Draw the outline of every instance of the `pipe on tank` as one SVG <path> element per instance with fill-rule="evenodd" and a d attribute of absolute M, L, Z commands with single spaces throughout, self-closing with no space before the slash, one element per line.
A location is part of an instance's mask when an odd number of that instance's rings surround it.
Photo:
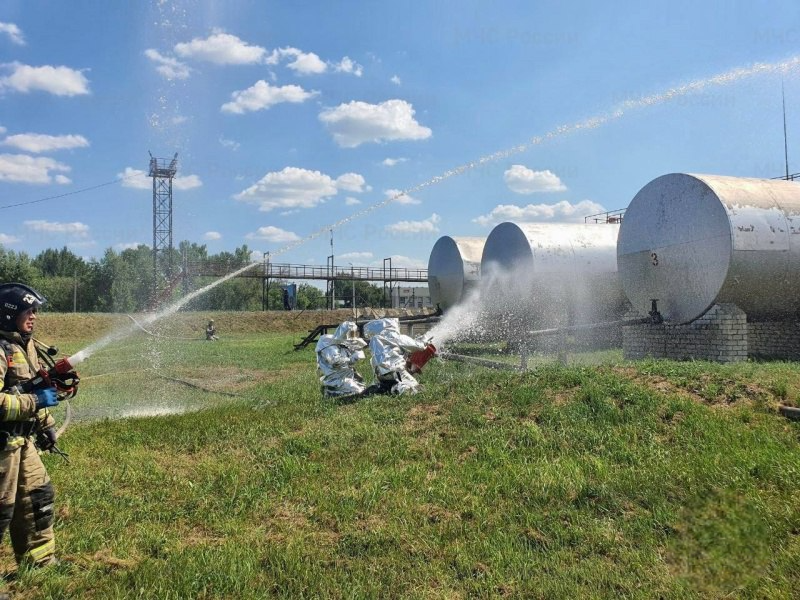
<path fill-rule="evenodd" d="M 432 303 L 446 310 L 461 302 L 469 293 L 479 285 L 480 279 L 480 262 L 486 238 L 468 237 L 457 237 L 443 236 L 438 239 L 431 252 L 428 263 L 428 280 Z"/>
<path fill-rule="evenodd" d="M 657 299 L 659 310 L 666 322 L 678 324 L 692 322 L 718 303 L 733 303 L 754 319 L 779 318 L 797 314 L 800 309 L 800 212 L 800 185 L 791 181 L 674 173 L 655 178 L 638 192 L 627 209 L 620 231 L 617 258 L 622 286 L 633 307 L 642 314 L 647 314 L 653 299 Z"/>

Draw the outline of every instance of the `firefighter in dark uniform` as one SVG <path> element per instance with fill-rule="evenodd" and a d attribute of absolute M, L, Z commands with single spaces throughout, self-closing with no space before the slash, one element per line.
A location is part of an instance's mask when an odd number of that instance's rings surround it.
<path fill-rule="evenodd" d="M 17 563 L 36 567 L 45 566 L 56 562 L 53 523 L 54 492 L 52 484 L 32 438 L 35 434 L 40 450 L 50 450 L 55 446 L 56 436 L 53 419 L 48 410 L 58 404 L 57 390 L 52 387 L 37 389 L 30 393 L 22 393 L 19 386 L 33 379 L 39 371 L 40 365 L 32 336 L 37 311 L 47 300 L 29 286 L 17 283 L 0 284 L 0 347 L 5 356 L 0 355 L 0 374 L 3 378 L 3 387 L 0 393 L 0 540 L 8 529 Z"/>
<path fill-rule="evenodd" d="M 218 340 L 218 336 L 216 334 L 216 329 L 213 318 L 208 323 L 206 330 L 206 341 L 214 341 Z"/>

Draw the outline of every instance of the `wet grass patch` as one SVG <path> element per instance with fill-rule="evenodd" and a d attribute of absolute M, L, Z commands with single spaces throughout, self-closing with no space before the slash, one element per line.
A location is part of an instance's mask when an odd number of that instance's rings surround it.
<path fill-rule="evenodd" d="M 58 493 L 56 528 L 60 554 L 74 562 L 72 568 L 22 574 L 13 591 L 28 598 L 252 598 L 665 597 L 793 597 L 798 566 L 800 425 L 779 418 L 773 406 L 792 397 L 800 382 L 800 368 L 792 363 L 728 365 L 662 362 L 608 363 L 597 366 L 546 366 L 528 373 L 490 371 L 468 364 L 431 361 L 421 376 L 425 391 L 412 397 L 368 397 L 343 406 L 320 397 L 312 351 L 291 352 L 291 335 L 243 336 L 217 343 L 165 342 L 154 352 L 151 340 L 142 337 L 89 359 L 83 371 L 88 375 L 109 372 L 124 360 L 140 361 L 144 368 L 120 378 L 108 375 L 89 378 L 75 402 L 76 414 L 94 407 L 137 405 L 161 393 L 166 404 L 198 403 L 193 412 L 147 418 L 100 418 L 76 422 L 61 440 L 73 463 L 45 456 Z M 217 391 L 196 390 L 156 378 L 146 358 L 156 355 L 159 372 L 187 378 Z M 7 544 L 0 557 L 6 569 L 14 568 Z"/>

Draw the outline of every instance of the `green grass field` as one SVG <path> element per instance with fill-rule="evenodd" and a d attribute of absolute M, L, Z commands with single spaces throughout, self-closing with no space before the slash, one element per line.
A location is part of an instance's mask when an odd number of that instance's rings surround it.
<path fill-rule="evenodd" d="M 662 362 L 624 363 L 608 355 L 607 362 L 592 366 L 544 365 L 526 373 L 494 371 L 463 363 L 431 361 L 422 375 L 423 393 L 407 398 L 373 397 L 346 404 L 320 398 L 312 349 L 292 352 L 293 334 L 240 333 L 213 343 L 133 337 L 94 355 L 81 367 L 81 392 L 74 402 L 74 420 L 62 439 L 70 464 L 53 455 L 44 456 L 57 490 L 56 532 L 59 555 L 72 563 L 39 572 L 24 571 L 6 587 L 20 598 L 749 598 L 796 598 L 800 563 L 800 426 L 777 415 L 778 403 L 795 404 L 800 394 L 800 367 L 793 363 L 718 364 Z M 7 541 L 0 556 L 7 573 L 16 570 Z M 70 353 L 90 340 L 75 338 L 61 345 Z M 170 413 L 149 418 L 119 418 L 129 414 Z"/>

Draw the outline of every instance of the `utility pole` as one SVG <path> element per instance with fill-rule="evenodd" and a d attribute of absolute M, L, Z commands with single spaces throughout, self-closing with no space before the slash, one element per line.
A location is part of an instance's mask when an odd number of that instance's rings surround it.
<path fill-rule="evenodd" d="M 783 79 L 782 81 L 782 94 L 783 116 L 784 141 L 785 157 L 785 174 L 786 180 L 790 179 L 788 159 L 788 145 L 787 136 L 786 113 L 785 97 Z"/>
<path fill-rule="evenodd" d="M 351 305 L 352 303 L 353 314 L 354 318 L 357 318 L 356 303 L 355 284 L 354 271 L 354 267 L 353 263 L 349 263 L 351 267 L 351 272 L 352 294 L 352 298 Z"/>
<path fill-rule="evenodd" d="M 270 264 L 270 253 L 268 250 L 265 255 L 265 275 L 266 273 L 265 282 L 265 286 L 266 310 L 269 311 L 270 307 L 269 289 L 270 287 L 270 277 L 269 277 L 271 269 Z"/>
<path fill-rule="evenodd" d="M 77 290 L 78 278 L 77 271 L 74 272 L 73 293 L 73 313 L 77 312 Z"/>

